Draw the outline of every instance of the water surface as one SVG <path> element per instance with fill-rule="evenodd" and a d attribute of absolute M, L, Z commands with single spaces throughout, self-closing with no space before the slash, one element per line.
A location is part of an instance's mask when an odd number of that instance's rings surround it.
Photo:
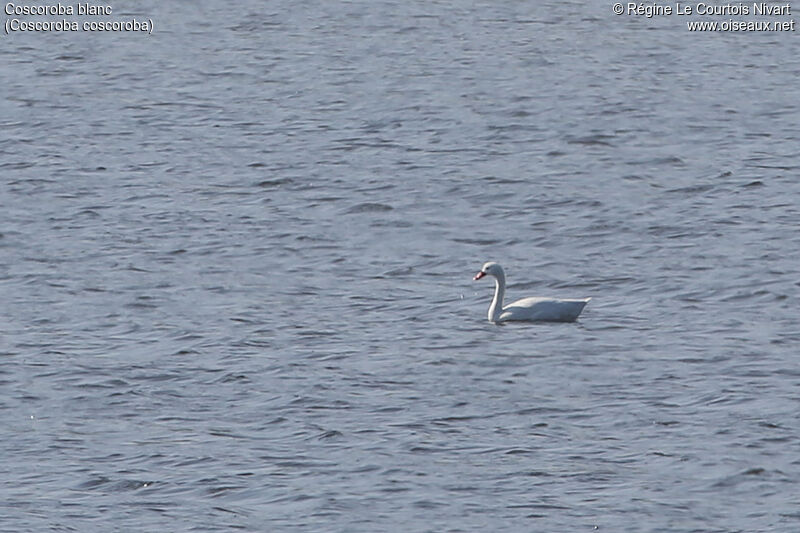
<path fill-rule="evenodd" d="M 114 17 L 150 17 L 156 22 L 154 34 L 17 34 L 4 37 L 0 143 L 0 467 L 2 531 L 232 531 L 381 531 L 797 531 L 800 444 L 797 298 L 800 291 L 798 45 L 794 34 L 689 33 L 679 18 L 616 17 L 607 2 L 314 2 L 306 4 L 244 1 L 238 4 L 141 2 L 115 8 Z M 492 285 L 470 280 L 487 259 L 506 267 L 509 299 L 532 295 L 593 298 L 576 324 L 494 326 L 485 321 Z"/>

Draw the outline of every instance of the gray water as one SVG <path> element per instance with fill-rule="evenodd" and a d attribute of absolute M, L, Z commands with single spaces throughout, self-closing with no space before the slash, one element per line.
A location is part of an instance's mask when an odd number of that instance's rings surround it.
<path fill-rule="evenodd" d="M 31 33 L 2 36 L 0 126 L 0 531 L 473 531 L 742 532 L 800 530 L 800 327 L 797 302 L 800 291 L 800 109 L 800 47 L 795 33 L 689 33 L 682 18 L 613 16 L 610 2 L 248 2 L 117 2 L 112 19 L 153 18 L 154 33 Z M 533 295 L 594 298 L 575 324 L 492 325 L 485 319 L 493 287 L 471 277 L 489 259 L 506 266 L 509 299 Z"/>

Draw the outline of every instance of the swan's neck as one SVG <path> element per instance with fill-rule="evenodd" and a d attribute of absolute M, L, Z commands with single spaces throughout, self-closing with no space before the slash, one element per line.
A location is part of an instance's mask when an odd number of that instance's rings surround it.
<path fill-rule="evenodd" d="M 491 322 L 497 322 L 502 312 L 505 288 L 505 279 L 503 275 L 495 277 L 495 293 L 488 312 L 488 320 Z"/>

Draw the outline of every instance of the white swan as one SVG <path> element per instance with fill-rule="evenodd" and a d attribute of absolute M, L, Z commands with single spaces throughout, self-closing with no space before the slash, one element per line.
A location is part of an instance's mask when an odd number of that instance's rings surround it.
<path fill-rule="evenodd" d="M 532 297 L 522 299 L 505 306 L 503 304 L 506 283 L 504 270 L 500 265 L 494 262 L 486 262 L 472 280 L 478 280 L 488 275 L 495 278 L 496 287 L 494 296 L 488 311 L 488 320 L 493 323 L 509 321 L 548 321 L 571 322 L 577 319 L 584 307 L 591 298 L 579 299 L 560 299 Z"/>

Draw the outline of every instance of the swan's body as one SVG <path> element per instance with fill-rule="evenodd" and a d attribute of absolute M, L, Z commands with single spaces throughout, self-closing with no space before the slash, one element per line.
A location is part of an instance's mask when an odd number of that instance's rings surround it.
<path fill-rule="evenodd" d="M 571 322 L 577 319 L 590 298 L 580 299 L 560 299 L 536 297 L 525 298 L 503 306 L 503 302 L 506 284 L 504 271 L 499 264 L 487 261 L 473 279 L 478 280 L 487 275 L 495 278 L 495 293 L 488 312 L 488 320 L 493 323 L 509 321 L 546 321 Z"/>

